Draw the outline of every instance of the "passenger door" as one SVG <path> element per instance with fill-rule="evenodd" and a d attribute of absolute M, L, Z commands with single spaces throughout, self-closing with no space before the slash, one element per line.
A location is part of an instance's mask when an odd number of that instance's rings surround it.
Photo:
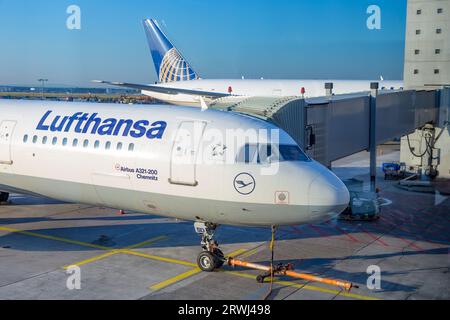
<path fill-rule="evenodd" d="M 5 120 L 1 122 L 0 127 L 0 164 L 12 165 L 13 163 L 11 152 L 11 143 L 14 130 L 16 125 L 16 121 Z"/>
<path fill-rule="evenodd" d="M 199 153 L 200 146 L 206 125 L 206 122 L 196 121 L 183 121 L 180 125 L 177 132 L 173 146 L 171 156 L 171 168 L 170 183 L 189 186 L 197 186 L 198 184 L 196 172 L 196 165 Z"/>

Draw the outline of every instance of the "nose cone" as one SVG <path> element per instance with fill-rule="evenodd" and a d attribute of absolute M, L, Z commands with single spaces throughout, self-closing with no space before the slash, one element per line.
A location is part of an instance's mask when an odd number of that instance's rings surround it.
<path fill-rule="evenodd" d="M 350 202 L 350 195 L 348 189 L 342 181 L 329 171 L 329 174 L 318 175 L 311 184 L 309 190 L 309 199 L 310 213 L 313 219 L 333 217 L 343 212 L 348 206 Z"/>

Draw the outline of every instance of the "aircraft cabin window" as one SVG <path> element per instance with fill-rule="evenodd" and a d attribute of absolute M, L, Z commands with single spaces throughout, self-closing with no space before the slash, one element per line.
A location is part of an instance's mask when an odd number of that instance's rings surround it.
<path fill-rule="evenodd" d="M 95 141 L 94 146 L 95 149 L 98 149 L 100 146 L 100 141 L 96 140 L 98 141 Z"/>
<path fill-rule="evenodd" d="M 129 146 L 128 151 L 133 152 L 134 150 L 135 145 L 133 143 L 129 144 Z"/>
<path fill-rule="evenodd" d="M 89 146 L 89 140 L 85 139 L 87 140 L 84 140 L 83 145 L 84 148 L 88 148 Z"/>
<path fill-rule="evenodd" d="M 52 140 L 52 144 L 55 145 L 57 144 L 57 137 L 54 137 Z"/>
<path fill-rule="evenodd" d="M 119 142 L 117 145 L 117 149 L 118 151 L 122 150 L 123 144 Z"/>
<path fill-rule="evenodd" d="M 65 146 L 67 145 L 68 141 L 67 137 L 66 139 L 65 137 L 62 142 L 62 145 Z"/>
<path fill-rule="evenodd" d="M 105 147 L 106 150 L 110 150 L 111 146 L 111 142 L 107 141 L 109 142 L 106 142 Z"/>
<path fill-rule="evenodd" d="M 28 135 L 24 135 L 23 140 L 24 143 L 27 143 L 28 139 Z"/>
<path fill-rule="evenodd" d="M 34 135 L 36 136 L 33 136 L 33 143 L 36 144 L 38 140 L 38 136 Z"/>
<path fill-rule="evenodd" d="M 72 145 L 73 147 L 77 147 L 78 145 L 78 139 L 74 139 Z"/>
<path fill-rule="evenodd" d="M 45 145 L 47 144 L 48 138 L 49 137 L 45 136 L 42 138 L 42 144 Z"/>

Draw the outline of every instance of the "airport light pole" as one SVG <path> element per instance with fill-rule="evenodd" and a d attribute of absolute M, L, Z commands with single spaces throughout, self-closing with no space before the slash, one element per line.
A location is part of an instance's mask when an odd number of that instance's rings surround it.
<path fill-rule="evenodd" d="M 42 83 L 41 84 L 41 99 L 44 100 L 44 94 L 45 82 L 48 82 L 48 79 L 46 79 L 40 78 L 42 79 L 38 79 L 38 82 Z"/>

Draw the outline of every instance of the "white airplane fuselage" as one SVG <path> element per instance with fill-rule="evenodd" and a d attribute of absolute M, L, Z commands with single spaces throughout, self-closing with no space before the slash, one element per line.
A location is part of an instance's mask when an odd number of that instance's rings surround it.
<path fill-rule="evenodd" d="M 244 80 L 238 79 L 197 79 L 199 80 L 178 81 L 158 84 L 157 86 L 210 92 L 228 94 L 230 89 L 232 90 L 231 95 L 246 97 L 258 96 L 269 97 L 278 97 L 301 96 L 305 98 L 311 98 L 325 96 L 325 83 L 332 82 L 334 86 L 333 90 L 333 94 L 346 94 L 362 92 L 366 92 L 370 90 L 370 83 L 376 81 L 365 80 L 277 80 L 261 79 L 257 80 L 253 79 Z M 199 106 L 200 97 L 194 94 L 168 94 L 142 90 L 143 94 L 168 103 L 189 106 Z M 380 84 L 380 89 L 391 90 L 393 89 L 398 90 L 403 88 L 403 81 L 378 81 Z M 304 88 L 304 93 L 302 96 L 302 88 Z"/>
<path fill-rule="evenodd" d="M 313 160 L 291 161 L 277 160 L 278 172 L 270 176 L 262 173 L 262 164 L 255 162 L 226 161 L 227 152 L 238 152 L 245 144 L 239 145 L 235 151 L 214 141 L 209 141 L 205 136 L 211 131 L 222 133 L 231 129 L 254 130 L 279 130 L 279 144 L 295 150 L 296 143 L 283 131 L 264 121 L 234 113 L 172 106 L 129 106 L 109 104 L 71 103 L 36 101 L 0 100 L 0 190 L 6 192 L 19 192 L 37 194 L 63 201 L 103 206 L 189 220 L 234 225 L 263 226 L 300 224 L 324 220 L 341 213 L 348 206 L 349 194 L 345 186 L 333 173 Z M 200 154 L 204 154 L 209 161 L 199 161 Z M 249 143 L 270 144 L 259 139 Z M 195 137 L 194 126 L 201 134 Z"/>

